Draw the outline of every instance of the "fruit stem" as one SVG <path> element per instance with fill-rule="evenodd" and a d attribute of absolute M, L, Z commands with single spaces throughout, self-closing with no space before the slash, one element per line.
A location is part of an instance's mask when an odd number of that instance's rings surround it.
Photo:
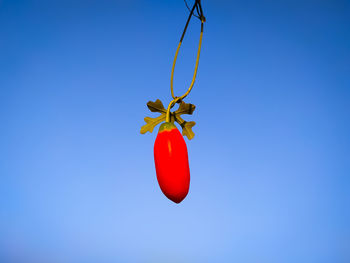
<path fill-rule="evenodd" d="M 166 118 L 166 122 L 170 122 L 170 110 L 178 101 L 182 99 L 181 97 L 175 97 L 169 104 L 167 109 Z"/>

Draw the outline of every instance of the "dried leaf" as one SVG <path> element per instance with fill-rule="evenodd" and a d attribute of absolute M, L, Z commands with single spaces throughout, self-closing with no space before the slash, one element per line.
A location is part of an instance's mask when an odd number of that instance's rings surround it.
<path fill-rule="evenodd" d="M 145 116 L 144 120 L 146 123 L 145 125 L 141 127 L 141 131 L 139 132 L 142 134 L 146 134 L 144 133 L 148 132 L 152 133 L 154 128 L 159 124 L 164 121 L 165 121 L 166 117 L 166 114 L 163 114 L 156 118 L 146 117 Z"/>
<path fill-rule="evenodd" d="M 188 114 L 192 115 L 192 113 L 193 113 L 195 109 L 195 105 L 186 103 L 182 101 L 178 109 L 173 113 L 176 115 Z"/>
<path fill-rule="evenodd" d="M 161 101 L 162 100 L 157 99 L 155 102 L 149 101 L 147 104 L 147 105 L 151 112 L 159 112 L 163 113 L 164 111 L 166 114 L 166 110 L 163 105 Z"/>
<path fill-rule="evenodd" d="M 192 127 L 197 123 L 193 122 L 195 121 L 187 122 L 180 117 L 178 116 L 177 115 L 176 120 L 181 126 L 182 128 L 182 135 L 187 137 L 189 140 L 193 139 L 195 135 L 193 131 L 192 132 Z"/>

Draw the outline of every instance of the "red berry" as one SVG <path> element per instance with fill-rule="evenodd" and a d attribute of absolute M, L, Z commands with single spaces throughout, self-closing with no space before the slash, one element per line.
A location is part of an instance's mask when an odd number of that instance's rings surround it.
<path fill-rule="evenodd" d="M 190 182 L 190 172 L 189 167 L 187 147 L 183 137 L 179 131 L 173 123 L 168 122 L 161 124 L 154 146 L 154 155 L 157 178 L 160 187 L 163 193 L 171 200 L 176 203 L 180 203 L 186 196 L 188 194 Z"/>

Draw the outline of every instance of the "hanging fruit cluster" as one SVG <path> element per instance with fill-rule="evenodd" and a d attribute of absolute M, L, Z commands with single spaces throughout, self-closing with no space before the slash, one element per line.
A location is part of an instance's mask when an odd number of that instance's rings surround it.
<path fill-rule="evenodd" d="M 165 122 L 166 118 L 167 111 L 159 99 L 154 102 L 151 101 L 147 103 L 148 108 L 153 112 L 158 112 L 162 114 L 157 118 L 145 117 L 146 124 L 141 129 L 141 133 L 152 132 L 155 126 L 162 122 L 164 123 L 160 126 L 154 147 L 154 158 L 158 182 L 162 191 L 168 198 L 176 203 L 180 203 L 186 196 L 189 190 L 190 178 L 190 172 L 189 168 L 187 147 L 183 135 L 189 139 L 193 139 L 194 135 L 192 128 L 196 123 L 192 121 L 188 122 L 185 121 L 179 116 L 183 114 L 192 114 L 195 109 L 195 105 L 186 103 L 182 101 L 178 109 L 174 112 L 170 113 L 170 122 Z M 179 123 L 182 128 L 182 135 L 181 134 L 174 124 L 175 121 Z"/>
<path fill-rule="evenodd" d="M 147 105 L 151 112 L 157 112 L 162 114 L 155 118 L 147 117 L 144 119 L 146 123 L 141 129 L 141 134 L 148 132 L 152 132 L 156 125 L 165 122 L 160 126 L 154 146 L 154 156 L 157 179 L 160 187 L 165 196 L 176 203 L 180 203 L 188 194 L 190 183 L 190 173 L 187 147 L 183 136 L 187 136 L 189 140 L 193 139 L 194 135 L 192 128 L 195 124 L 193 121 L 187 122 L 180 117 L 184 114 L 192 114 L 195 109 L 195 105 L 186 103 L 182 100 L 189 94 L 193 87 L 196 78 L 202 41 L 204 17 L 200 0 L 196 0 L 191 10 L 178 46 L 176 51 L 171 74 L 171 92 L 173 99 L 169 104 L 168 108 L 165 109 L 162 102 L 158 99 L 155 102 L 149 101 Z M 193 78 L 189 88 L 185 94 L 179 97 L 175 96 L 173 90 L 173 81 L 174 71 L 178 54 L 180 48 L 189 23 L 192 16 L 198 17 L 201 21 L 201 30 L 196 62 Z M 170 111 L 175 104 L 179 104 L 179 108 L 173 112 Z M 175 125 L 176 121 L 182 128 L 182 135 Z M 196 9 L 197 15 L 193 14 Z"/>

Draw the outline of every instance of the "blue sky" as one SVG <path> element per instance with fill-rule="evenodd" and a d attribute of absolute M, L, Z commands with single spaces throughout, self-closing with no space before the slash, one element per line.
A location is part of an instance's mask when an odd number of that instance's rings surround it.
<path fill-rule="evenodd" d="M 109 263 L 114 262 L 205 262 L 278 263 L 291 262 L 344 263 L 350 261 L 350 195 L 350 120 L 350 1 L 202 1 L 207 20 L 204 30 L 203 46 L 196 85 L 186 101 L 197 105 L 195 114 L 183 118 L 196 121 L 195 138 L 187 142 L 191 173 L 190 195 L 178 206 L 164 197 L 157 184 L 153 156 L 153 148 L 156 132 L 139 135 L 144 116 L 157 116 L 148 111 L 145 102 L 159 98 L 166 104 L 170 101 L 170 72 L 173 58 L 188 12 L 182 1 L 67 1 L 2 1 L 0 5 L 0 252 L 1 262 Z M 175 75 L 175 94 L 183 94 L 191 80 L 199 34 L 199 21 L 195 19 L 191 23 L 180 53 Z"/>

